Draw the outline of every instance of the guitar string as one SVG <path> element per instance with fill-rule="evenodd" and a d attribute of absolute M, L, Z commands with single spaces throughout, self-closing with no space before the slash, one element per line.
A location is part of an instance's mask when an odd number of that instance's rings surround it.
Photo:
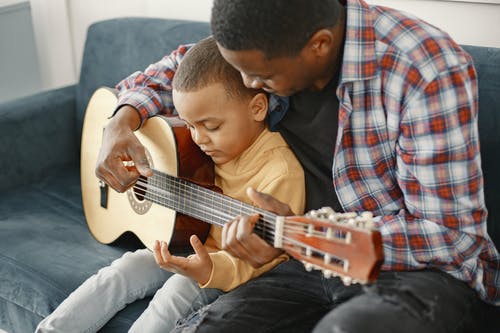
<path fill-rule="evenodd" d="M 234 217 L 236 216 L 229 213 L 225 213 L 224 210 L 217 209 L 209 205 L 202 208 L 198 208 L 198 205 L 191 203 L 191 210 L 197 212 L 196 217 L 200 217 L 202 218 L 208 216 L 207 211 L 212 212 L 211 219 L 218 219 L 218 221 L 213 221 L 217 224 L 221 226 L 227 223 L 228 220 L 236 218 Z M 147 192 L 153 195 L 152 199 L 154 200 L 156 196 L 157 197 L 163 199 L 169 199 L 168 194 L 170 193 L 162 188 L 158 188 L 153 185 L 153 189 L 157 190 L 157 191 L 167 195 L 168 196 L 159 196 L 158 194 L 151 191 Z M 288 231 L 293 231 L 300 232 L 301 230 L 300 226 L 306 227 L 308 224 L 302 223 L 294 222 L 296 228 L 288 228 Z M 267 221 L 265 217 L 263 221 L 274 228 L 274 217 L 271 221 Z M 143 181 L 138 181 L 146 186 L 151 189 L 152 185 Z M 309 235 L 321 236 L 322 234 L 316 231 L 313 233 Z M 175 208 L 177 201 L 171 200 L 172 204 L 170 205 Z M 274 231 L 271 227 L 271 229 L 266 231 L 274 235 Z M 144 191 L 144 187 L 138 187 L 139 190 Z M 264 227 L 261 227 L 259 223 L 256 227 L 260 227 L 264 231 Z M 184 212 L 188 210 L 184 204 Z M 187 191 L 186 187 L 180 189 L 183 190 Z M 239 212 L 240 214 L 235 215 L 240 215 L 245 212 Z M 247 216 L 250 212 L 246 212 Z M 293 224 L 292 222 L 287 224 Z M 189 211 L 187 214 L 189 215 Z"/>
<path fill-rule="evenodd" d="M 212 218 L 216 217 L 220 219 L 220 222 L 216 222 L 219 226 L 225 224 L 228 220 L 233 219 L 237 215 L 242 215 L 244 214 L 249 215 L 258 211 L 263 218 L 261 220 L 273 228 L 275 224 L 274 222 L 277 215 L 273 214 L 254 206 L 243 203 L 246 207 L 241 206 L 241 202 L 235 199 L 212 191 L 182 179 L 180 178 L 182 187 L 176 189 L 184 192 L 184 197 L 186 197 L 188 193 L 193 193 L 192 189 L 196 194 L 200 193 L 199 189 L 202 189 L 201 196 L 204 198 L 212 195 L 215 193 L 215 197 L 224 201 L 239 205 L 240 205 L 240 211 L 232 215 L 229 213 L 225 213 L 224 209 L 218 209 L 208 206 L 213 213 Z M 169 191 L 165 190 L 161 187 L 156 187 L 154 183 L 148 183 L 142 179 L 139 181 L 150 188 L 153 184 L 153 188 L 168 195 Z M 319 237 L 324 236 L 324 232 L 314 229 L 307 234 L 310 236 L 317 236 Z M 202 217 L 206 215 L 207 205 L 202 208 L 192 207 L 199 210 L 202 212 L 202 214 L 197 215 Z M 309 226 L 309 224 L 295 222 L 299 233 L 301 231 L 300 226 L 305 227 Z M 172 181 L 178 180 L 180 179 L 169 175 Z M 334 235 L 339 239 L 344 238 L 340 235 Z M 246 208 L 247 212 L 243 212 L 241 208 Z M 202 200 L 201 204 L 206 203 L 206 200 Z M 140 190 L 144 191 L 144 188 L 139 188 Z M 287 225 L 292 224 L 287 221 Z M 194 197 L 195 200 L 200 198 Z M 172 206 L 175 207 L 175 202 Z M 334 227 L 332 225 L 327 227 Z M 272 228 L 269 232 L 273 231 Z M 291 228 L 289 231 L 293 231 Z M 220 208 L 222 208 L 222 203 Z"/>
<path fill-rule="evenodd" d="M 293 239 L 285 235 L 282 235 L 284 241 L 288 241 L 293 244 L 294 243 L 302 246 L 303 247 L 308 247 L 315 250 L 317 253 L 327 254 L 326 252 L 319 249 L 314 246 Z M 295 232 L 304 230 L 302 229 L 308 225 L 304 223 L 295 222 L 293 223 L 299 227 L 296 227 L 291 228 L 286 226 L 283 228 L 287 231 Z M 224 214 L 226 216 L 225 218 L 215 215 L 211 217 L 221 220 L 221 222 L 215 223 L 222 226 L 232 217 L 230 215 Z M 199 212 L 202 211 L 207 209 L 194 207 L 198 212 L 191 212 L 194 217 L 202 219 L 207 215 Z M 162 199 L 169 200 L 174 207 L 176 201 L 171 198 L 163 196 Z M 274 230 L 268 230 L 267 233 L 271 236 L 275 235 Z M 272 237 L 266 237 L 269 242 L 272 243 L 274 238 Z M 148 193 L 153 193 L 150 191 L 145 191 L 144 187 L 140 187 L 139 190 L 144 191 Z M 168 192 L 159 188 L 155 188 L 155 189 L 164 192 Z M 160 197 L 157 193 L 156 197 Z M 300 228 L 301 224 L 303 228 Z M 163 202 L 159 202 L 160 204 Z M 283 243 L 286 244 L 286 242 Z"/>
<path fill-rule="evenodd" d="M 191 209 L 186 209 L 186 205 L 183 209 L 178 209 L 181 213 L 185 213 L 188 215 L 195 215 L 192 217 L 198 218 L 202 220 L 208 216 L 211 211 L 212 214 L 209 219 L 216 224 L 222 226 L 227 223 L 230 219 L 234 219 L 235 216 L 209 206 L 205 206 L 201 208 L 195 203 L 191 203 Z M 179 202 L 168 196 L 168 191 L 162 190 L 164 189 L 154 188 L 159 192 L 165 192 L 166 196 L 162 196 L 162 195 L 153 191 L 146 191 L 145 195 L 146 194 L 153 194 L 149 198 L 146 196 L 147 199 L 153 201 L 159 201 L 156 203 L 162 204 L 162 203 L 174 208 L 177 208 Z M 267 230 L 258 224 L 258 228 L 269 233 L 274 234 L 269 229 Z M 140 190 L 144 192 L 144 187 L 135 187 Z M 165 202 L 166 199 L 170 202 Z M 206 213 L 208 209 L 210 212 Z M 152 186 L 147 186 L 150 188 Z M 158 199 L 163 199 L 163 201 Z"/>
<path fill-rule="evenodd" d="M 169 190 L 165 190 L 164 187 L 157 187 L 154 181 L 152 183 L 141 180 L 141 182 L 145 187 L 152 186 L 157 190 L 165 194 L 179 192 L 179 189 L 182 193 L 184 198 L 200 200 L 200 197 L 204 199 L 198 204 L 207 204 L 211 202 L 213 207 L 214 204 L 219 204 L 221 209 L 217 210 L 218 213 L 222 213 L 226 212 L 221 208 L 229 208 L 231 215 L 226 215 L 223 217 L 224 223 L 227 218 L 233 218 L 238 215 L 244 215 L 259 214 L 265 222 L 274 221 L 276 215 L 261 209 L 257 207 L 246 204 L 224 195 L 204 188 L 198 185 L 190 183 L 184 180 L 172 177 L 172 180 L 175 182 L 173 186 L 170 186 Z M 143 187 L 138 189 L 144 191 Z M 178 207 L 183 204 L 178 203 Z M 234 207 L 238 206 L 239 210 Z M 168 179 L 164 179 L 165 183 Z"/>

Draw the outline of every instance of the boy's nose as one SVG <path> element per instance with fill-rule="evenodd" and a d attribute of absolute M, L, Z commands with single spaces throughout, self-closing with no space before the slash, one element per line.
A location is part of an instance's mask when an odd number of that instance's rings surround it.
<path fill-rule="evenodd" d="M 206 144 L 209 141 L 207 136 L 199 132 L 201 131 L 195 131 L 192 136 L 194 142 L 199 146 Z"/>

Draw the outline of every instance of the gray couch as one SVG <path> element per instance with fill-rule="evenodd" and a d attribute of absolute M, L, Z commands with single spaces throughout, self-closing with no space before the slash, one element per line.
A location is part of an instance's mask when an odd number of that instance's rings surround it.
<path fill-rule="evenodd" d="M 130 234 L 111 245 L 103 245 L 95 241 L 88 230 L 82 209 L 79 172 L 79 147 L 84 110 L 92 93 L 100 86 L 112 86 L 125 76 L 154 62 L 182 43 L 194 42 L 209 34 L 209 25 L 205 23 L 158 19 L 126 18 L 99 22 L 89 28 L 79 83 L 75 85 L 42 93 L 0 105 L 0 279 L 0 328 L 11 333 L 32 332 L 39 321 L 53 310 L 66 296 L 88 277 L 126 251 L 142 245 Z M 480 129 L 486 199 L 489 210 L 488 229 L 496 244 L 500 245 L 500 174 L 496 169 L 500 163 L 500 78 L 500 49 L 473 47 L 465 47 L 472 55 L 479 73 L 480 91 Z M 124 332 L 148 303 L 148 299 L 136 302 L 121 312 L 104 327 L 100 332 Z"/>

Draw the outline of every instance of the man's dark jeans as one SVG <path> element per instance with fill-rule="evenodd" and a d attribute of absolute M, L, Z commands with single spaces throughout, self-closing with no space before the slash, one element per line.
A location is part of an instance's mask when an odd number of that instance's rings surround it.
<path fill-rule="evenodd" d="M 358 285 L 344 286 L 338 278 L 325 279 L 320 272 L 306 272 L 301 263 L 295 260 L 291 260 L 278 266 L 274 269 L 227 294 L 221 296 L 218 300 L 194 314 L 178 325 L 175 332 L 311 332 L 318 333 L 329 332 L 362 333 L 373 332 L 438 333 L 446 332 L 455 333 L 490 332 L 482 327 L 485 314 L 493 308 L 480 301 L 473 290 L 464 283 L 443 272 L 436 270 L 427 270 L 408 272 L 382 272 L 376 283 L 364 286 Z"/>

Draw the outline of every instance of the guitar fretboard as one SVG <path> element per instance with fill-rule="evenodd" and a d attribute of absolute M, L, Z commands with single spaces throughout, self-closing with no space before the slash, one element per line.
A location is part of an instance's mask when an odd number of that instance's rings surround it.
<path fill-rule="evenodd" d="M 172 176 L 157 170 L 153 170 L 153 176 L 146 178 L 141 177 L 136 185 L 134 190 L 137 194 L 142 195 L 147 200 L 186 215 L 214 225 L 222 226 L 236 217 L 240 215 L 245 215 L 260 214 L 260 219 L 256 229 L 261 237 L 272 244 L 273 240 L 274 226 L 277 215 L 267 211 L 206 188 L 183 179 Z"/>

